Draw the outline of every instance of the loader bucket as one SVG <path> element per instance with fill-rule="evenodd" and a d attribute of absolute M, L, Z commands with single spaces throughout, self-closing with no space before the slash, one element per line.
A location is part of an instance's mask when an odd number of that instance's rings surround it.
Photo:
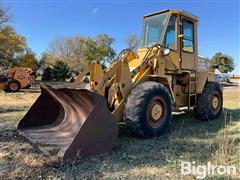
<path fill-rule="evenodd" d="M 41 94 L 39 97 L 27 113 L 19 123 L 18 128 L 19 133 L 23 136 L 42 153 L 54 162 L 64 162 L 73 161 L 76 157 L 78 155 L 82 157 L 87 157 L 105 153 L 111 151 L 117 138 L 118 134 L 118 127 L 116 122 L 107 107 L 107 105 L 104 97 L 85 89 L 79 89 L 81 90 L 62 88 L 64 89 L 55 89 L 49 86 L 41 86 Z"/>

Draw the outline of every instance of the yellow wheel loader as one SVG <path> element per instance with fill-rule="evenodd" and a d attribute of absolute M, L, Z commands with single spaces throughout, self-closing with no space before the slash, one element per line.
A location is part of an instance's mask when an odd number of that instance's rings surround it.
<path fill-rule="evenodd" d="M 104 70 L 98 61 L 93 61 L 78 77 L 74 83 L 73 87 L 66 89 L 57 89 L 47 86 L 42 86 L 42 94 L 33 105 L 29 111 L 21 121 L 18 126 L 19 132 L 43 153 L 53 161 L 63 160 L 64 161 L 74 160 L 77 155 L 84 157 L 110 152 L 118 135 L 118 122 L 125 122 L 127 127 L 137 136 L 145 138 L 149 138 L 160 135 L 166 131 L 170 124 L 172 111 L 182 108 L 192 108 L 197 118 L 204 120 L 212 120 L 219 117 L 222 110 L 223 99 L 222 88 L 218 83 L 214 81 L 213 73 L 209 69 L 209 63 L 203 58 L 198 56 L 197 29 L 199 19 L 195 16 L 186 12 L 177 10 L 166 10 L 144 16 L 141 40 L 141 44 L 137 54 L 128 49 L 122 51 L 116 61 Z M 87 73 L 90 73 L 89 89 L 76 89 Z M 205 68 L 199 66 L 199 61 L 203 62 Z"/>
<path fill-rule="evenodd" d="M 35 80 L 35 75 L 32 69 L 30 68 L 18 67 L 14 67 L 9 69 L 1 68 L 0 71 L 0 89 L 2 89 L 7 92 L 17 92 L 21 89 L 25 88 L 29 88 L 33 83 Z"/>

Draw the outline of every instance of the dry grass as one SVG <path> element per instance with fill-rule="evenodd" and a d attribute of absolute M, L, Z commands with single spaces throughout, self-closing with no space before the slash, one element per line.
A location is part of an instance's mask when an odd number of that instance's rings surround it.
<path fill-rule="evenodd" d="M 18 121 L 23 117 L 27 110 L 39 95 L 39 93 L 22 93 L 6 94 L 0 91 L 0 101 L 1 105 L 0 112 L 0 179 L 16 178 L 45 179 L 71 179 L 79 179 L 154 179 L 164 178 L 169 179 L 191 179 L 195 176 L 190 176 L 184 177 L 180 175 L 180 164 L 181 160 L 190 161 L 195 161 L 201 164 L 206 164 L 209 160 L 214 164 L 234 165 L 240 168 L 240 104 L 239 89 L 226 89 L 224 92 L 224 104 L 225 112 L 220 118 L 210 122 L 204 122 L 194 119 L 191 111 L 185 111 L 173 116 L 171 130 L 163 136 L 151 139 L 137 139 L 126 129 L 124 125 L 121 125 L 119 138 L 113 151 L 107 155 L 84 160 L 78 159 L 75 163 L 56 168 L 52 167 L 49 163 L 48 159 L 37 153 L 33 147 L 23 139 L 17 135 L 16 128 Z M 230 178 L 234 179 L 237 177 L 212 177 L 213 179 L 217 178 L 221 179 Z"/>

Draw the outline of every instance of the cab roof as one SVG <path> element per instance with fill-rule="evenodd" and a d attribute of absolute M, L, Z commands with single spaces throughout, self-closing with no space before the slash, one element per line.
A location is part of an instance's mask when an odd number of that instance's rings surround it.
<path fill-rule="evenodd" d="M 182 10 L 178 10 L 172 9 L 174 10 L 167 9 L 165 10 L 164 10 L 157 12 L 152 13 L 144 16 L 144 18 L 145 18 L 159 14 L 167 12 L 178 14 L 182 15 L 183 16 L 187 17 L 194 20 L 194 21 L 198 21 L 198 17 L 188 12 Z"/>

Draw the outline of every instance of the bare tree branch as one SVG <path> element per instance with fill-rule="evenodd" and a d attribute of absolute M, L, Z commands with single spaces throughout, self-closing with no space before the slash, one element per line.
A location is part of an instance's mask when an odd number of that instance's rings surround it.
<path fill-rule="evenodd" d="M 135 34 L 129 34 L 125 39 L 125 41 L 128 46 L 128 48 L 134 50 L 132 51 L 136 51 L 139 45 L 139 40 L 137 35 Z"/>
<path fill-rule="evenodd" d="M 11 18 L 11 17 L 8 13 L 9 8 L 4 8 L 0 3 L 0 28 L 4 23 L 8 22 Z"/>

